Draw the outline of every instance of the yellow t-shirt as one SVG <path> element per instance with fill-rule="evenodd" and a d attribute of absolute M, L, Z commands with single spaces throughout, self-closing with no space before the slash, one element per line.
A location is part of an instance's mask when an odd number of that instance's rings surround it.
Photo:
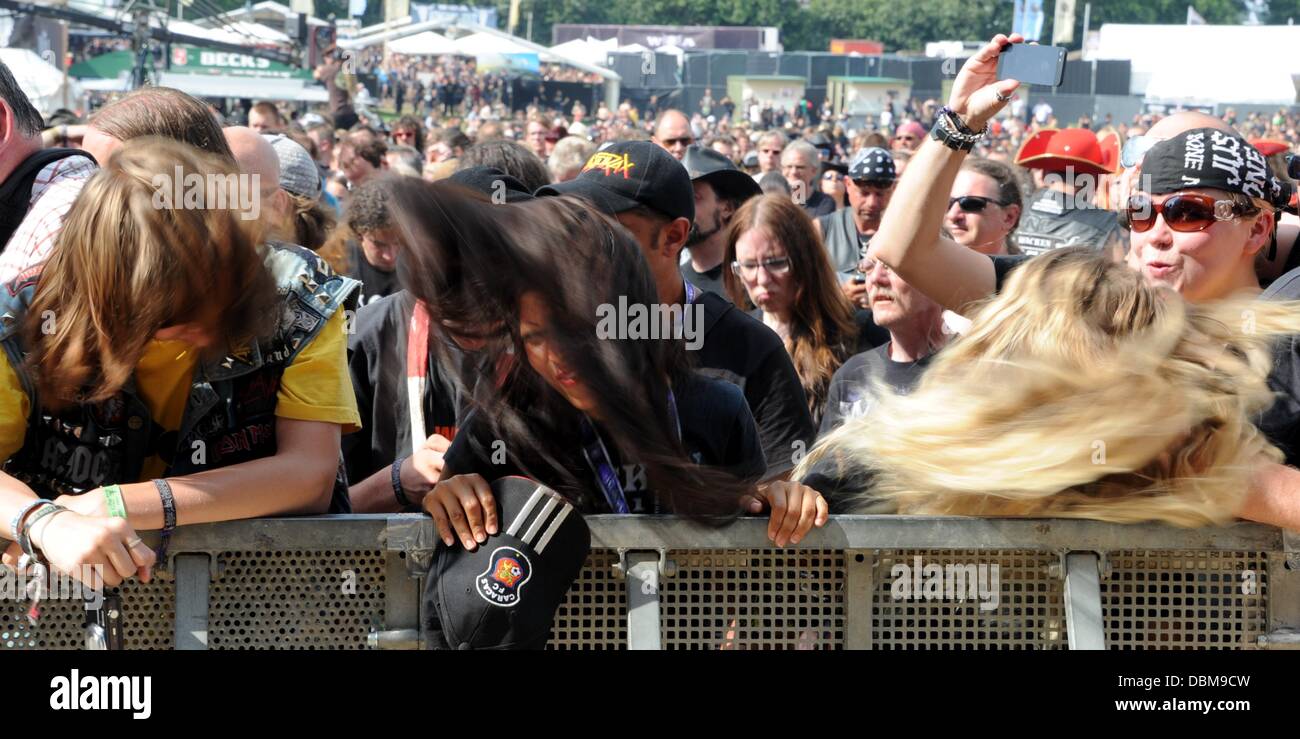
<path fill-rule="evenodd" d="M 344 318 L 342 311 L 337 311 L 316 336 L 285 370 L 277 394 L 276 417 L 341 424 L 345 434 L 360 429 L 360 419 L 347 366 Z M 179 431 L 190 390 L 198 356 L 186 343 L 175 341 L 151 341 L 135 369 L 136 386 L 154 421 L 166 431 Z M 0 462 L 7 460 L 22 447 L 31 403 L 6 355 L 0 351 Z M 141 481 L 160 477 L 165 469 L 164 461 L 155 455 L 144 463 Z"/>

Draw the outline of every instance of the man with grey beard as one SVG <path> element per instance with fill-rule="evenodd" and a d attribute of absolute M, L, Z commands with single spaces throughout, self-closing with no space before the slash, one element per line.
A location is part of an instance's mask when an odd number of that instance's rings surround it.
<path fill-rule="evenodd" d="M 832 378 L 819 435 L 823 436 L 848 420 L 868 413 L 874 401 L 874 381 L 878 379 L 896 393 L 907 393 L 916 385 L 926 367 L 948 339 L 942 307 L 906 282 L 881 262 L 864 260 L 859 269 L 867 278 L 867 303 L 876 324 L 888 330 L 890 341 L 876 348 L 853 356 L 844 363 Z"/>
<path fill-rule="evenodd" d="M 727 228 L 733 215 L 745 201 L 761 192 L 757 183 L 718 151 L 691 144 L 684 154 L 682 162 L 691 177 L 696 207 L 692 231 L 686 242 L 690 255 L 681 262 L 680 271 L 687 281 L 699 288 L 726 298 L 722 280 L 723 262 L 726 250 Z"/>

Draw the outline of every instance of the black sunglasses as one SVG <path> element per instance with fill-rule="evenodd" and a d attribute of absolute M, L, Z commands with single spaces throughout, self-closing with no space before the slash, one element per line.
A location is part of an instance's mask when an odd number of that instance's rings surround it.
<path fill-rule="evenodd" d="M 978 196 L 961 196 L 950 198 L 948 204 L 949 210 L 955 202 L 961 210 L 966 213 L 982 213 L 990 203 L 1005 207 L 1005 203 L 989 198 Z"/>

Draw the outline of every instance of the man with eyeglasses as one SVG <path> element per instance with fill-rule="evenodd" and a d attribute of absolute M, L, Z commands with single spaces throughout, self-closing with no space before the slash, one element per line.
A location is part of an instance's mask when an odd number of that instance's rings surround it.
<path fill-rule="evenodd" d="M 803 139 L 799 139 L 789 144 L 781 155 L 781 172 L 791 187 L 792 196 L 797 204 L 801 205 L 810 217 L 815 218 L 834 213 L 836 205 L 833 199 L 821 192 L 815 183 L 815 179 L 819 173 L 821 160 L 818 150 L 814 145 Z"/>
<path fill-rule="evenodd" d="M 667 109 L 660 115 L 655 125 L 653 138 L 654 142 L 670 153 L 676 160 L 681 161 L 685 155 L 687 148 L 696 142 L 689 120 L 685 114 L 675 109 Z"/>
<path fill-rule="evenodd" d="M 876 147 L 869 147 L 858 151 L 850 162 L 845 183 L 848 207 L 815 220 L 814 225 L 821 235 L 833 268 L 841 276 L 841 289 L 855 306 L 865 308 L 867 288 L 865 275 L 857 272 L 858 263 L 879 226 L 881 218 L 892 197 L 896 175 L 895 164 L 889 151 Z"/>
<path fill-rule="evenodd" d="M 1031 197 L 1020 224 L 1016 242 L 1021 252 L 1032 256 L 1068 246 L 1083 246 L 1096 250 L 1105 250 L 1118 257 L 1123 251 L 1122 231 L 1112 212 L 1095 207 L 1093 201 L 1099 178 L 1112 174 L 1117 169 L 1119 150 L 1117 139 L 1108 135 L 1103 141 L 1087 128 L 1041 130 L 1026 141 L 1017 154 L 1016 165 L 1035 170 L 1039 188 Z"/>
<path fill-rule="evenodd" d="M 1014 253 L 1010 238 L 1020 221 L 1022 206 L 1020 189 L 1014 174 L 1005 164 L 988 159 L 972 159 L 965 162 L 954 181 L 947 210 L 944 217 L 944 225 L 955 242 L 979 252 L 990 255 L 1004 255 Z"/>

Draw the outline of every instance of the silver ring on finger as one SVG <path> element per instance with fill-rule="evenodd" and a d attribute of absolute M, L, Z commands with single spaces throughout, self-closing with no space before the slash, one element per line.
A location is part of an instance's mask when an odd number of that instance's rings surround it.
<path fill-rule="evenodd" d="M 137 536 L 127 540 L 126 544 L 128 548 L 134 548 L 135 546 L 143 544 L 143 539 Z"/>

